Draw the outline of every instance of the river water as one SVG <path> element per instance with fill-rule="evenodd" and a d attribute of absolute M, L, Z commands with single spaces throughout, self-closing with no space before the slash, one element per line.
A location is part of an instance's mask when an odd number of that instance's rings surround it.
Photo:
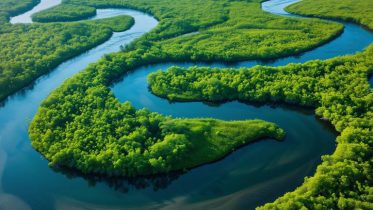
<path fill-rule="evenodd" d="M 119 179 L 101 179 L 97 177 L 82 177 L 67 173 L 54 171 L 47 166 L 47 161 L 31 147 L 27 132 L 28 124 L 36 112 L 39 104 L 48 94 L 65 80 L 106 54 L 112 52 L 119 51 L 119 46 L 127 44 L 149 31 L 157 25 L 157 21 L 149 15 L 132 10 L 122 9 L 98 10 L 95 19 L 127 14 L 135 18 L 135 25 L 128 31 L 116 33 L 105 43 L 83 54 L 63 63 L 49 74 L 38 79 L 32 88 L 28 88 L 10 97 L 0 109 L 0 209 L 185 209 L 250 209 L 270 201 L 301 184 L 304 177 L 313 174 L 317 165 L 321 162 L 321 155 L 330 153 L 334 150 L 336 133 L 328 124 L 317 119 L 311 110 L 301 108 L 265 105 L 257 106 L 237 102 L 209 105 L 197 102 L 189 103 L 170 103 L 153 95 L 148 91 L 146 77 L 149 73 L 175 65 L 188 67 L 193 65 L 221 67 L 249 67 L 263 62 L 257 61 L 248 61 L 228 65 L 220 63 L 166 63 L 141 67 L 124 76 L 123 81 L 113 85 L 112 90 L 122 103 L 128 100 L 137 108 L 149 108 L 150 110 L 177 117 L 212 117 L 227 120 L 252 119 L 256 118 L 274 122 L 286 130 L 287 136 L 282 143 L 270 139 L 251 144 L 242 148 L 220 161 L 197 168 L 183 174 L 174 174 L 167 176 L 131 180 Z M 265 63 L 266 65 L 277 66 L 293 62 L 303 62 L 315 59 L 325 59 L 362 50 L 373 41 L 373 35 L 357 25 L 344 23 L 345 29 L 343 34 L 329 43 L 301 55 L 277 60 Z M 273 0 L 262 4 L 263 10 L 280 15 L 290 15 L 283 11 L 284 5 L 293 3 L 295 0 Z M 22 18 L 12 18 L 11 23 L 30 23 L 30 13 Z M 39 7 L 58 4 L 60 0 L 42 0 Z"/>

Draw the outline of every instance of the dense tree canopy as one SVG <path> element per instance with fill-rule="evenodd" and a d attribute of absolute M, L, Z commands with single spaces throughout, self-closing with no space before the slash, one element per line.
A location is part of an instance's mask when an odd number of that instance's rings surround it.
<path fill-rule="evenodd" d="M 373 30 L 373 1 L 369 0 L 314 0 L 302 0 L 301 2 L 291 5 L 287 8 L 287 11 L 307 16 L 321 17 L 325 18 L 340 19 L 347 21 L 355 22 L 365 26 Z"/>
<path fill-rule="evenodd" d="M 179 0 L 177 4 L 170 0 L 112 0 L 108 1 L 90 0 L 66 0 L 67 3 L 79 3 L 97 7 L 119 7 L 124 6 L 139 9 L 155 15 L 160 21 L 159 26 L 152 32 L 143 37 L 143 42 L 139 41 L 133 45 L 131 49 L 147 47 L 152 44 L 152 51 L 159 51 L 176 60 L 203 60 L 207 61 L 216 60 L 235 61 L 249 59 L 271 59 L 300 53 L 320 45 L 328 41 L 341 33 L 344 27 L 340 24 L 316 19 L 311 20 L 282 17 L 261 11 L 260 0 L 238 1 L 221 0 L 217 1 L 187 0 Z M 183 36 L 179 35 L 197 31 L 199 32 Z"/>
<path fill-rule="evenodd" d="M 36 78 L 48 72 L 62 62 L 83 52 L 105 41 L 111 36 L 113 31 L 122 31 L 126 30 L 132 26 L 134 22 L 133 18 L 128 16 L 121 16 L 113 18 L 75 23 L 52 23 L 40 24 L 38 23 L 25 25 L 21 24 L 12 25 L 7 23 L 0 26 L 0 100 L 31 83 Z"/>
<path fill-rule="evenodd" d="M 39 0 L 4 0 L 0 1 L 0 24 L 2 24 L 6 23 L 9 17 L 12 16 L 13 16 L 26 11 L 30 9 L 34 6 L 38 4 L 41 1 Z"/>
<path fill-rule="evenodd" d="M 156 95 L 174 100 L 211 101 L 238 100 L 253 102 L 283 102 L 315 107 L 317 115 L 330 121 L 341 134 L 337 140 L 339 144 L 336 151 L 333 155 L 323 157 L 324 162 L 319 166 L 314 177 L 307 179 L 304 184 L 295 191 L 281 198 L 273 204 L 268 204 L 264 208 L 293 209 L 299 209 L 304 206 L 310 209 L 329 209 L 358 207 L 364 209 L 369 209 L 373 207 L 371 194 L 373 180 L 372 173 L 371 157 L 373 145 L 372 133 L 373 125 L 373 93 L 366 78 L 373 73 L 373 45 L 366 52 L 353 56 L 340 57 L 324 61 L 311 61 L 304 64 L 291 64 L 279 68 L 258 66 L 250 69 L 243 68 L 239 70 L 233 69 L 213 69 L 206 67 L 194 67 L 187 69 L 173 67 L 165 72 L 159 71 L 148 76 L 150 88 Z"/>
<path fill-rule="evenodd" d="M 228 0 L 179 0 L 176 2 L 173 0 L 97 0 L 65 0 L 65 3 L 70 4 L 77 4 L 90 6 L 98 8 L 117 7 L 121 8 L 124 7 L 137 9 L 154 15 L 160 22 L 158 27 L 151 33 L 144 36 L 149 41 L 154 39 L 174 37 L 186 33 L 209 27 L 225 21 L 228 19 L 228 11 L 227 7 L 230 1 Z"/>
<path fill-rule="evenodd" d="M 204 30 L 200 30 L 198 34 L 182 36 L 160 42 L 154 45 L 160 50 L 180 59 L 190 59 L 210 61 L 212 60 L 227 61 L 238 61 L 250 59 L 270 59 L 292 55 L 300 53 L 320 45 L 339 35 L 343 28 L 340 24 L 312 19 L 302 20 L 294 18 L 282 17 L 266 13 L 262 11 L 260 5 L 256 2 L 244 2 L 232 2 L 227 7 L 229 10 L 228 20 L 225 22 Z"/>
<path fill-rule="evenodd" d="M 66 0 L 60 5 L 33 15 L 34 19 L 41 22 L 78 20 L 93 15 L 94 8 L 121 7 L 135 8 L 155 15 L 160 22 L 157 28 L 126 49 L 147 49 L 152 45 L 152 50 L 147 50 L 147 56 L 155 57 L 159 54 L 174 60 L 223 60 L 228 61 L 250 59 L 268 59 L 297 54 L 326 42 L 339 34 L 342 30 L 342 25 L 319 20 L 300 20 L 276 16 L 263 12 L 260 7 L 260 0 L 240 1 L 221 0 L 217 1 L 209 0 L 179 0 L 177 4 L 170 0 L 108 0 L 104 1 L 94 0 Z M 100 27 L 96 23 L 82 26 L 77 23 L 63 23 L 35 24 L 23 26 L 18 25 L 12 26 L 6 22 L 0 28 L 0 73 L 2 80 L 0 84 L 0 100 L 29 84 L 36 78 L 52 69 L 61 62 L 101 43 L 109 37 L 111 33 L 108 28 Z M 17 4 L 4 11 L 4 18 L 8 17 L 16 11 L 20 12 L 31 5 L 35 5 L 38 1 L 24 0 L 17 0 Z M 193 31 L 200 32 L 184 36 L 178 36 Z M 9 5 L 8 0 L 3 5 Z M 80 28 L 86 28 L 84 33 Z M 120 21 L 116 21 L 112 27 Z"/>
<path fill-rule="evenodd" d="M 93 7 L 86 6 L 82 5 L 66 4 L 62 4 L 55 7 L 40 12 L 33 15 L 32 17 L 33 21 L 40 22 L 58 22 L 56 21 L 66 22 L 80 20 L 82 20 L 93 16 L 96 15 L 96 9 Z"/>
<path fill-rule="evenodd" d="M 157 95 L 174 100 L 197 100 L 208 101 L 239 100 L 260 102 L 273 101 L 279 101 L 317 107 L 316 113 L 326 119 L 330 120 L 342 134 L 337 140 L 339 144 L 336 151 L 333 155 L 323 157 L 324 162 L 319 167 L 315 176 L 307 179 L 304 184 L 295 191 L 287 194 L 272 204 L 268 204 L 263 208 L 278 209 L 298 209 L 305 207 L 310 209 L 331 208 L 350 209 L 355 208 L 372 209 L 371 188 L 373 181 L 371 176 L 372 172 L 371 157 L 372 150 L 373 106 L 373 95 L 366 78 L 373 73 L 373 46 L 365 52 L 354 56 L 341 57 L 325 61 L 312 61 L 305 64 L 291 64 L 287 66 L 278 68 L 264 67 L 257 67 L 237 70 L 233 69 L 215 69 L 194 67 L 187 70 L 182 68 L 174 67 L 165 72 L 158 72 L 149 76 L 149 84 L 152 91 Z"/>
<path fill-rule="evenodd" d="M 102 174 L 108 176 L 135 176 L 162 173 L 191 168 L 223 157 L 237 147 L 255 140 L 268 137 L 281 140 L 284 136 L 284 131 L 280 129 L 274 124 L 258 120 L 248 121 L 225 122 L 211 119 L 174 119 L 144 110 L 136 110 L 128 103 L 120 104 L 108 94 L 106 88 L 92 87 L 84 92 L 74 91 L 74 95 L 64 96 L 56 92 L 43 104 L 38 116 L 34 120 L 30 128 L 30 136 L 32 140 L 32 145 L 49 160 L 51 166 L 62 166 L 77 169 L 85 174 L 89 173 Z M 70 104 L 79 98 L 83 98 L 79 104 Z M 86 97 L 87 93 L 92 95 Z"/>
<path fill-rule="evenodd" d="M 151 112 L 145 109 L 137 110 L 128 102 L 121 104 L 113 95 L 107 85 L 124 70 L 130 70 L 137 66 L 153 60 L 141 56 L 142 50 L 132 52 L 107 55 L 100 61 L 92 65 L 85 71 L 66 81 L 63 86 L 54 91 L 42 104 L 29 129 L 32 145 L 49 160 L 51 166 L 63 166 L 77 169 L 83 173 L 97 173 L 111 176 L 112 175 L 132 176 L 153 174 L 190 168 L 222 158 L 235 148 L 251 141 L 267 137 L 281 140 L 284 136 L 284 131 L 272 123 L 258 120 L 246 121 L 227 122 L 211 119 L 175 119 Z"/>

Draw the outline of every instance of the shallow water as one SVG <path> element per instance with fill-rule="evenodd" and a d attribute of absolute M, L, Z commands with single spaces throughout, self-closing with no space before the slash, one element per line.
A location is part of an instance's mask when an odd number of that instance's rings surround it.
<path fill-rule="evenodd" d="M 126 14 L 135 17 L 135 25 L 128 31 L 114 34 L 110 40 L 95 48 L 62 64 L 51 73 L 38 79 L 32 88 L 28 88 L 10 97 L 0 109 L 0 209 L 128 209 L 188 209 L 192 208 L 201 209 L 251 209 L 256 206 L 270 201 L 301 184 L 305 176 L 312 175 L 320 161 L 321 155 L 331 153 L 335 147 L 335 133 L 328 124 L 317 119 L 311 110 L 279 106 L 273 107 L 269 105 L 256 106 L 233 102 L 217 105 L 206 105 L 202 103 L 170 103 L 151 94 L 147 88 L 146 77 L 149 73 L 159 69 L 165 69 L 173 65 L 189 66 L 194 65 L 207 65 L 202 63 L 167 63 L 142 67 L 126 75 L 123 80 L 111 88 L 120 101 L 130 100 L 136 108 L 145 108 L 176 117 L 213 117 L 226 120 L 251 119 L 257 118 L 277 123 L 287 131 L 286 141 L 280 142 L 269 139 L 251 144 L 238 150 L 223 160 L 194 169 L 184 174 L 156 177 L 152 179 L 118 180 L 100 180 L 93 186 L 95 178 L 85 179 L 66 172 L 55 172 L 47 166 L 47 161 L 31 147 L 27 132 L 29 122 L 36 112 L 39 104 L 48 94 L 65 80 L 95 61 L 107 53 L 118 51 L 120 45 L 127 44 L 156 26 L 158 21 L 143 13 L 131 10 L 109 9 L 98 11 L 97 18 Z M 373 41 L 372 34 L 353 24 L 345 24 L 345 31 L 341 36 L 329 43 L 299 56 L 281 59 L 265 64 L 276 66 L 294 62 L 303 62 L 314 59 L 325 59 L 339 55 L 350 54 L 363 49 Z M 282 6 L 276 3 L 284 0 L 274 0 L 263 4 L 265 10 L 275 13 L 282 12 Z M 252 66 L 263 62 L 249 61 L 229 65 L 229 67 Z M 216 63 L 208 65 L 217 67 L 226 67 L 226 64 Z"/>

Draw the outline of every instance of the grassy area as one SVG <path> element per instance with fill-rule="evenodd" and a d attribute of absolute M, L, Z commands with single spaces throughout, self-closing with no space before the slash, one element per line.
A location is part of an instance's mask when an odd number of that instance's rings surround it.
<path fill-rule="evenodd" d="M 96 20 L 88 20 L 83 22 L 85 23 L 93 26 L 97 25 L 109 28 L 114 32 L 120 32 L 125 31 L 131 28 L 135 23 L 133 18 L 129 16 L 125 15 L 120 15 L 122 16 L 117 16 L 115 17 L 102 19 Z"/>
<path fill-rule="evenodd" d="M 303 0 L 286 8 L 286 10 L 290 12 L 307 16 L 310 16 L 326 18 L 338 19 L 357 23 L 367 27 L 373 30 L 373 1 L 369 0 Z"/>
<path fill-rule="evenodd" d="M 214 60 L 219 61 L 237 61 L 251 59 L 270 59 L 297 54 L 306 51 L 322 44 L 339 35 L 343 28 L 343 26 L 339 24 L 312 19 L 304 20 L 293 18 L 281 17 L 263 12 L 258 1 L 239 1 L 233 2 L 226 6 L 229 12 L 227 21 L 204 30 L 200 30 L 198 34 L 178 37 L 162 41 L 155 44 L 159 50 L 179 59 L 189 59 L 210 61 Z"/>
<path fill-rule="evenodd" d="M 240 121 L 223 121 L 212 119 L 173 119 L 164 123 L 163 126 L 177 132 L 178 128 L 183 127 L 189 130 L 188 140 L 191 142 L 191 149 L 190 153 L 175 164 L 175 169 L 182 169 L 194 167 L 221 159 L 236 149 L 251 142 L 260 140 L 264 138 L 270 138 L 278 140 L 282 140 L 285 136 L 285 132 L 274 124 L 260 120 Z"/>

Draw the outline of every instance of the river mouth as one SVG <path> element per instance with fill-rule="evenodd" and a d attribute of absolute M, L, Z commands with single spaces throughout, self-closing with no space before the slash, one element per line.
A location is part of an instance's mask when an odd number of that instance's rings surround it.
<path fill-rule="evenodd" d="M 177 209 L 202 209 L 211 208 L 232 209 L 252 209 L 259 205 L 269 202 L 300 185 L 305 177 L 313 174 L 317 165 L 321 162 L 320 156 L 334 152 L 336 132 L 329 124 L 318 119 L 312 110 L 297 107 L 264 105 L 256 106 L 233 101 L 215 106 L 196 102 L 180 103 L 170 103 L 151 94 L 148 90 L 146 76 L 151 72 L 175 65 L 187 67 L 191 66 L 236 67 L 243 66 L 248 67 L 262 63 L 255 61 L 242 62 L 228 65 L 220 63 L 168 63 L 145 66 L 137 69 L 124 76 L 123 81 L 113 85 L 112 90 L 121 102 L 129 101 L 137 108 L 145 107 L 151 110 L 176 117 L 211 117 L 227 120 L 252 119 L 256 118 L 274 122 L 286 130 L 287 135 L 283 143 L 268 139 L 245 146 L 222 160 L 192 170 L 186 173 L 163 177 L 159 176 L 144 180 L 140 178 L 135 180 L 117 179 L 84 178 L 71 173 L 54 171 L 47 166 L 47 161 L 31 147 L 27 132 L 28 124 L 34 115 L 40 102 L 65 79 L 70 77 L 107 53 L 119 51 L 119 46 L 126 44 L 157 26 L 156 20 L 145 14 L 131 10 L 123 10 L 125 14 L 137 17 L 137 24 L 128 31 L 114 34 L 110 40 L 84 54 L 62 64 L 50 74 L 39 79 L 31 90 L 27 90 L 22 94 L 16 94 L 9 99 L 0 110 L 0 152 L 1 172 L 0 195 L 14 195 L 13 208 L 21 201 L 33 209 L 70 209 L 74 208 L 97 209 L 156 209 L 160 208 Z M 355 24 L 346 24 L 343 34 L 331 42 L 316 49 L 325 51 L 311 51 L 301 55 L 277 60 L 265 64 L 274 66 L 283 65 L 292 62 L 303 62 L 315 59 L 324 59 L 360 51 L 373 41 L 373 35 Z M 348 44 L 352 37 L 355 42 Z"/>

